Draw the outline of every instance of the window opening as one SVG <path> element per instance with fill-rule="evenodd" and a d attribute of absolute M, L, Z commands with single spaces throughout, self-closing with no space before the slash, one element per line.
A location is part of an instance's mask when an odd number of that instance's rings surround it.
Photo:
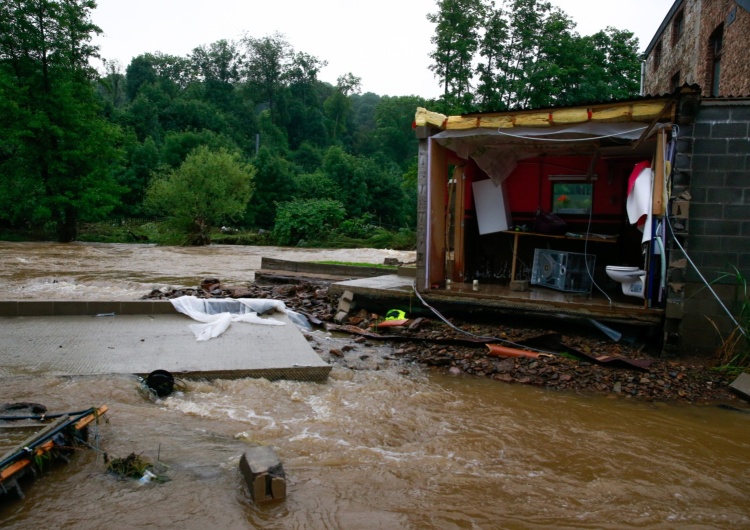
<path fill-rule="evenodd" d="M 662 45 L 661 40 L 656 46 L 654 50 L 653 69 L 655 72 L 659 67 L 661 62 L 662 54 Z"/>
<path fill-rule="evenodd" d="M 719 96 L 721 65 L 721 60 L 723 49 L 723 25 L 720 25 L 713 33 L 710 38 L 711 64 L 711 91 L 710 95 L 715 97 Z"/>
<path fill-rule="evenodd" d="M 684 11 L 681 10 L 675 17 L 673 22 L 672 43 L 673 47 L 678 42 L 682 35 L 684 31 Z"/>

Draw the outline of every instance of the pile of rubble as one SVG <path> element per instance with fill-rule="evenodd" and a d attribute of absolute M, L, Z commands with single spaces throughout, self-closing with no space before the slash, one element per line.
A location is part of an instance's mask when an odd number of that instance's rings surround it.
<path fill-rule="evenodd" d="M 528 384 L 558 390 L 602 394 L 653 401 L 720 402 L 739 402 L 729 385 L 737 375 L 713 370 L 704 364 L 708 359 L 691 362 L 663 359 L 650 353 L 644 344 L 612 341 L 598 331 L 566 327 L 562 330 L 528 325 L 488 325 L 451 320 L 451 327 L 437 318 L 421 318 L 410 320 L 403 326 L 378 329 L 377 325 L 383 321 L 383 316 L 361 309 L 341 315 L 339 301 L 329 299 L 327 285 L 303 282 L 295 284 L 237 287 L 223 287 L 217 279 L 206 279 L 199 288 L 154 291 L 143 297 L 149 299 L 167 299 L 185 295 L 221 298 L 271 298 L 283 301 L 289 308 L 306 315 L 313 325 L 322 326 L 345 337 L 334 347 L 316 344 L 315 349 L 329 362 L 349 365 L 348 359 L 370 359 L 370 368 L 376 369 L 384 363 L 395 362 L 407 365 L 414 363 L 455 374 L 468 374 L 508 383 Z M 516 345 L 544 335 L 554 335 L 560 347 L 537 358 L 505 358 L 490 355 L 486 344 L 491 342 Z M 644 361 L 645 368 L 614 363 L 601 364 L 590 358 L 601 356 Z M 582 353 L 585 357 L 575 357 L 570 351 Z"/>

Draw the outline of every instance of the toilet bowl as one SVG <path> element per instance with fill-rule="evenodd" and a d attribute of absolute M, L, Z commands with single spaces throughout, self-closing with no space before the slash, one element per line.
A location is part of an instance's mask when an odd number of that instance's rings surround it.
<path fill-rule="evenodd" d="M 645 282 L 646 271 L 638 269 L 638 267 L 606 266 L 606 272 L 609 277 L 621 284 L 623 293 L 629 296 L 644 298 Z"/>

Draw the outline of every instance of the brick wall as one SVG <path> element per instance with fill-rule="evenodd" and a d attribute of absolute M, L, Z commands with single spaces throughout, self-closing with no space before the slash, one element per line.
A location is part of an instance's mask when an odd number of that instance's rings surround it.
<path fill-rule="evenodd" d="M 684 0 L 675 15 L 682 13 L 684 24 L 684 33 L 677 41 L 674 35 L 674 15 L 661 34 L 661 58 L 659 66 L 655 68 L 655 49 L 651 50 L 646 60 L 644 80 L 644 93 L 655 95 L 673 92 L 672 77 L 680 71 L 680 84 L 700 84 L 704 96 L 710 96 L 712 72 L 711 34 L 723 24 L 724 32 L 719 91 L 720 96 L 750 96 L 750 63 L 747 44 L 750 33 L 750 13 L 741 7 L 733 0 Z"/>
<path fill-rule="evenodd" d="M 723 24 L 723 51 L 721 59 L 721 69 L 719 91 L 720 96 L 737 96 L 750 95 L 750 60 L 748 60 L 748 36 L 750 32 L 750 12 L 738 6 L 734 0 L 702 0 L 701 27 L 699 42 L 701 49 L 701 55 L 697 70 L 697 83 L 703 87 L 703 96 L 710 96 L 711 72 L 711 64 L 710 41 L 712 33 Z"/>
<path fill-rule="evenodd" d="M 655 56 L 656 50 L 652 50 L 646 60 L 644 80 L 644 94 L 658 95 L 673 92 L 672 78 L 678 71 L 680 75 L 679 85 L 701 83 L 696 77 L 696 68 L 700 60 L 699 53 L 698 39 L 700 34 L 700 22 L 701 6 L 706 0 L 684 0 L 676 14 L 682 13 L 683 19 L 683 34 L 678 38 L 674 33 L 674 16 L 665 28 L 661 36 L 661 57 L 657 68 Z"/>
<path fill-rule="evenodd" d="M 714 283 L 715 289 L 729 309 L 736 313 L 739 307 L 736 279 L 722 276 L 734 272 L 735 266 L 746 279 L 750 280 L 750 138 L 750 102 L 704 102 L 699 107 L 692 130 L 686 128 L 686 142 L 692 141 L 692 155 L 684 155 L 676 161 L 675 185 L 689 185 L 689 208 L 685 206 L 683 223 L 687 231 L 686 246 L 688 254 L 707 280 Z M 690 265 L 684 267 L 684 313 L 681 325 L 682 350 L 689 353 L 700 353 L 712 350 L 721 343 L 719 337 L 706 317 L 711 318 L 724 333 L 730 332 L 733 326 L 719 304 L 703 285 L 702 280 Z M 678 262 L 684 257 L 678 251 L 672 253 L 671 262 Z M 689 166 L 689 170 L 681 171 L 682 166 Z"/>

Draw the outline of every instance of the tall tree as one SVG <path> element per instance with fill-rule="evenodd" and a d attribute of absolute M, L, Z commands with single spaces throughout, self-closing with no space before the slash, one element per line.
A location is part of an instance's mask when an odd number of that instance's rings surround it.
<path fill-rule="evenodd" d="M 361 92 L 361 78 L 354 76 L 351 72 L 338 77 L 337 81 L 336 90 L 325 102 L 324 107 L 331 122 L 331 135 L 334 140 L 340 137 L 342 133 L 348 129 L 347 124 L 348 119 L 351 117 L 352 107 L 350 96 Z"/>
<path fill-rule="evenodd" d="M 296 191 L 294 169 L 293 165 L 271 149 L 267 147 L 261 147 L 258 154 L 253 160 L 253 166 L 257 169 L 256 188 L 252 201 L 248 204 L 245 219 L 249 224 L 260 228 L 269 229 L 273 227 L 276 216 L 278 204 L 292 200 Z"/>
<path fill-rule="evenodd" d="M 117 146 L 120 141 L 119 129 L 102 119 L 93 88 L 94 72 L 88 61 L 96 55 L 96 48 L 90 44 L 91 36 L 102 31 L 91 22 L 90 14 L 97 4 L 91 0 L 8 0 L 0 4 L 0 99 L 13 110 L 0 121 L 0 156 L 0 216 L 15 222 L 25 221 L 37 224 L 54 223 L 59 241 L 72 241 L 77 236 L 77 225 L 80 220 L 92 220 L 111 212 L 122 190 L 115 182 L 114 173 L 120 162 L 121 153 Z"/>
<path fill-rule="evenodd" d="M 278 124 L 279 114 L 278 108 L 281 98 L 281 92 L 284 86 L 293 53 L 292 47 L 281 33 L 276 33 L 262 38 L 246 36 L 241 40 L 246 49 L 247 60 L 245 73 L 247 80 L 259 93 L 269 108 L 271 120 L 274 124 Z"/>
<path fill-rule="evenodd" d="M 509 91 L 504 78 L 498 78 L 496 72 L 501 69 L 507 60 L 507 53 L 505 47 L 509 34 L 509 23 L 502 8 L 489 10 L 485 25 L 485 31 L 480 42 L 479 53 L 481 58 L 477 66 L 478 85 L 477 89 L 478 103 L 483 109 L 502 110 L 507 104 L 503 97 Z"/>
<path fill-rule="evenodd" d="M 440 80 L 443 90 L 442 98 L 447 111 L 452 104 L 465 105 L 470 104 L 472 81 L 474 73 L 472 61 L 479 45 L 479 31 L 483 24 L 486 6 L 483 0 L 437 0 L 438 13 L 427 14 L 428 20 L 436 25 L 435 34 L 430 41 L 435 45 L 435 49 L 430 55 L 434 63 L 429 67 Z"/>
<path fill-rule="evenodd" d="M 206 98 L 225 110 L 231 108 L 234 101 L 233 94 L 236 84 L 241 80 L 242 56 L 236 44 L 222 39 L 208 46 L 202 46 L 194 49 L 190 57 L 193 67 L 204 84 Z"/>

